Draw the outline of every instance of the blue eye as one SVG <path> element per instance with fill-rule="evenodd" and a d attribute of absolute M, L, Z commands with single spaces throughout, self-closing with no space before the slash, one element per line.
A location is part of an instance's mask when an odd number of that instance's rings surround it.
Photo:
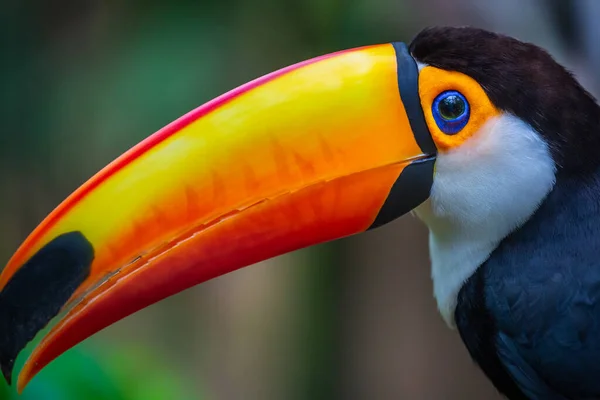
<path fill-rule="evenodd" d="M 460 93 L 456 91 L 445 91 L 436 97 L 433 103 L 432 110 L 433 115 L 436 122 L 441 131 L 449 135 L 453 135 L 458 133 L 465 127 L 469 120 L 470 114 L 469 104 L 465 97 Z"/>

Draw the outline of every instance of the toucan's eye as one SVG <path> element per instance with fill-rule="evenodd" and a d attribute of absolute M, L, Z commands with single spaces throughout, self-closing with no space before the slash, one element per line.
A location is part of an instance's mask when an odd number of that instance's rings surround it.
<path fill-rule="evenodd" d="M 469 105 L 465 97 L 460 93 L 456 91 L 445 91 L 436 97 L 433 103 L 432 111 L 436 122 L 441 131 L 450 135 L 456 134 L 462 130 L 466 125 L 470 116 L 470 112 Z"/>

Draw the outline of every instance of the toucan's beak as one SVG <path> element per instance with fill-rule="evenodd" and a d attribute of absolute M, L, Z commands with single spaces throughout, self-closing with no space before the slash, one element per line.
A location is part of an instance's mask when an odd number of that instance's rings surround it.
<path fill-rule="evenodd" d="M 0 365 L 8 381 L 18 352 L 48 323 L 55 323 L 31 356 L 18 378 L 19 391 L 50 361 L 89 336 L 136 311 L 194 285 L 245 266 L 304 247 L 355 234 L 383 224 L 411 210 L 428 197 L 432 181 L 435 149 L 426 127 L 418 96 L 418 69 L 403 44 L 396 43 L 359 48 L 323 56 L 280 70 L 236 89 L 196 109 L 138 144 L 99 172 L 55 209 L 32 233 L 14 255 L 0 277 Z"/>

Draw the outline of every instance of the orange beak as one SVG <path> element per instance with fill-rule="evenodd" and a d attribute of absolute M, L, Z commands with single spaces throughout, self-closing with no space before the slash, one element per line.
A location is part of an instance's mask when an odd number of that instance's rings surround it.
<path fill-rule="evenodd" d="M 39 225 L 13 256 L 0 277 L 0 367 L 9 382 L 16 355 L 49 323 L 52 328 L 37 347 L 19 375 L 19 391 L 49 362 L 86 338 L 130 314 L 192 286 L 237 269 L 294 250 L 359 233 L 388 222 L 414 208 L 428 197 L 433 177 L 435 149 L 425 124 L 418 96 L 418 68 L 403 44 L 396 43 L 353 49 L 309 60 L 257 79 L 202 106 L 160 130 L 112 162 L 71 195 Z"/>

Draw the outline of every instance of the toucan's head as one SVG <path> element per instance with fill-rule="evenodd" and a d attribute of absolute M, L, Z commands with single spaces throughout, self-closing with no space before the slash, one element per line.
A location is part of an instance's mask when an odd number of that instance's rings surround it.
<path fill-rule="evenodd" d="M 9 380 L 16 355 L 42 329 L 52 321 L 52 328 L 35 350 L 18 378 L 20 389 L 50 361 L 90 335 L 148 305 L 211 278 L 290 251 L 373 229 L 412 210 L 429 225 L 435 294 L 442 314 L 451 325 L 456 293 L 464 281 L 504 237 L 531 216 L 561 175 L 590 170 L 596 162 L 590 149 L 600 143 L 595 131 L 600 119 L 595 100 L 543 50 L 510 38 L 471 28 L 434 28 L 421 32 L 408 47 L 401 43 L 370 46 L 331 54 L 297 64 L 258 79 L 209 102 L 157 132 L 112 162 L 59 205 L 32 233 L 14 255 L 0 277 L 0 367 Z"/>

